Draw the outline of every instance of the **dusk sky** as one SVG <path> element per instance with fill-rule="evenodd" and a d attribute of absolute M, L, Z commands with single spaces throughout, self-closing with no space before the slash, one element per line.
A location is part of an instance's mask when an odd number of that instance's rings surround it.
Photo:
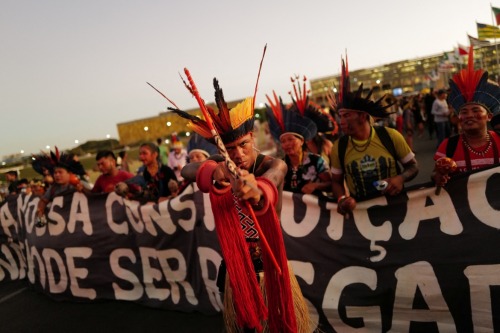
<path fill-rule="evenodd" d="M 71 148 L 87 141 L 105 139 L 107 135 L 118 139 L 117 124 L 137 119 L 155 116 L 169 105 L 145 83 L 150 82 L 170 97 L 182 109 L 194 108 L 197 104 L 184 87 L 179 76 L 185 66 L 189 69 L 206 101 L 213 101 L 212 78 L 217 77 L 228 101 L 252 96 L 263 47 L 267 42 L 268 48 L 261 75 L 257 104 L 265 101 L 265 95 L 275 90 L 287 100 L 291 86 L 289 77 L 294 74 L 306 75 L 310 79 L 339 74 L 341 56 L 347 48 L 350 69 L 354 70 L 412 58 L 436 55 L 453 49 L 458 43 L 468 46 L 467 34 L 477 37 L 476 22 L 492 24 L 491 4 L 500 7 L 500 3 L 483 0 L 433 0 L 409 1 L 385 0 L 371 1 L 297 0 L 211 1 L 143 0 L 2 0 L 0 14 L 0 109 L 3 120 L 1 124 L 0 157 L 21 152 L 30 154 L 55 145 L 62 149 Z"/>

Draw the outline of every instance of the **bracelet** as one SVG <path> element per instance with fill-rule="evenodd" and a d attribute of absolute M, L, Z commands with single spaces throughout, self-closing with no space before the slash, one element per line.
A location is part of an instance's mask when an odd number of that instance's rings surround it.
<path fill-rule="evenodd" d="M 269 211 L 269 208 L 275 205 L 278 198 L 278 192 L 276 186 L 268 179 L 264 177 L 257 177 L 257 183 L 258 187 L 262 192 L 261 199 L 258 204 L 260 206 L 262 203 L 262 206 L 257 208 L 255 212 L 256 216 L 261 216 Z"/>
<path fill-rule="evenodd" d="M 252 205 L 252 207 L 256 210 L 261 210 L 264 206 L 264 201 L 265 201 L 263 196 L 261 196 L 261 198 L 257 203 Z"/>
<path fill-rule="evenodd" d="M 341 195 L 343 196 L 339 197 L 337 203 L 339 204 L 348 198 L 347 197 L 346 195 L 345 195 Z"/>
<path fill-rule="evenodd" d="M 196 182 L 200 190 L 205 193 L 208 193 L 213 186 L 212 176 L 218 163 L 212 160 L 207 160 L 201 164 L 196 173 Z"/>

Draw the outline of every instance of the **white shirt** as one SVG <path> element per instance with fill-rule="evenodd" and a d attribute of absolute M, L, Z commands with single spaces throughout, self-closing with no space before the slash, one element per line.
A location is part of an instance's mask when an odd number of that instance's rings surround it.
<path fill-rule="evenodd" d="M 440 99 L 436 99 L 433 103 L 431 112 L 434 116 L 434 121 L 437 122 L 444 122 L 449 121 L 449 111 L 447 102 L 445 99 L 441 100 Z"/>
<path fill-rule="evenodd" d="M 176 176 L 178 181 L 183 181 L 183 177 L 181 175 L 181 169 L 186 165 L 188 156 L 186 149 L 182 149 L 180 153 L 176 155 L 175 151 L 171 151 L 169 154 L 168 159 L 168 165 L 174 172 Z"/>

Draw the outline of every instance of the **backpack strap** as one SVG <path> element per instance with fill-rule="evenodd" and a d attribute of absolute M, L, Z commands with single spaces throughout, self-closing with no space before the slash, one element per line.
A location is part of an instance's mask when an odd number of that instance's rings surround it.
<path fill-rule="evenodd" d="M 387 150 L 393 157 L 396 163 L 396 168 L 397 174 L 401 174 L 401 168 L 399 164 L 399 161 L 394 143 L 391 138 L 385 126 L 374 126 L 375 131 L 381 142 Z M 344 163 L 347 147 L 349 136 L 345 135 L 339 139 L 338 153 L 340 164 L 342 168 L 344 175 L 345 173 L 345 167 Z"/>
<path fill-rule="evenodd" d="M 455 135 L 450 137 L 449 136 L 446 148 L 446 157 L 452 158 L 455 152 L 456 148 L 458 144 L 459 139 L 459 135 Z"/>
<path fill-rule="evenodd" d="M 399 164 L 399 160 L 397 154 L 394 144 L 385 126 L 375 126 L 374 129 L 381 142 L 387 150 L 393 157 L 396 163 L 396 170 L 398 175 L 401 174 L 401 168 Z"/>

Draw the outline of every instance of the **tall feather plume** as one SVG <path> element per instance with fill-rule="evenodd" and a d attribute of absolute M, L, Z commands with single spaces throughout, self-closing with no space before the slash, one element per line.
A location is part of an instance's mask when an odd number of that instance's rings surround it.
<path fill-rule="evenodd" d="M 184 111 L 174 108 L 169 107 L 168 109 L 172 111 L 183 118 L 188 120 L 189 121 L 187 125 L 190 128 L 194 131 L 202 136 L 207 139 L 211 139 L 213 137 L 211 132 L 206 121 L 203 120 Z"/>
<path fill-rule="evenodd" d="M 341 58 L 341 75 L 340 82 L 339 97 L 339 101 L 341 104 L 344 100 L 346 95 L 351 92 L 350 85 L 350 81 L 348 67 L 348 59 L 347 54 L 346 52 L 345 62 L 343 58 Z"/>
<path fill-rule="evenodd" d="M 373 89 L 370 89 L 366 97 L 364 98 L 366 99 L 370 99 L 371 95 L 372 97 Z M 361 91 L 362 93 L 362 88 Z"/>
<path fill-rule="evenodd" d="M 228 107 L 226 101 L 225 103 L 223 92 L 219 85 L 218 79 L 214 78 L 213 83 L 215 91 L 214 96 L 215 94 L 215 101 L 219 112 L 219 116 L 217 117 L 212 116 L 213 120 L 218 119 L 217 124 L 221 127 L 219 131 L 226 132 L 231 130 L 231 121 Z"/>
<path fill-rule="evenodd" d="M 54 164 L 57 164 L 60 158 L 60 156 L 59 151 L 57 147 L 55 147 L 55 151 L 50 151 L 50 155 L 52 160 L 53 160 Z"/>
<path fill-rule="evenodd" d="M 393 106 L 397 104 L 397 100 L 392 100 L 389 102 L 386 101 L 386 105 L 381 107 L 379 111 L 380 112 L 384 115 L 392 114 L 397 112 L 396 110 L 392 111 L 389 109 Z M 386 94 L 381 97 L 375 102 L 375 105 L 382 105 L 382 101 L 388 96 Z"/>
<path fill-rule="evenodd" d="M 184 111 L 179 110 L 176 106 L 176 108 L 167 108 L 173 111 L 180 116 L 191 121 L 186 125 L 194 131 L 208 139 L 214 138 L 206 121 L 204 121 L 197 117 L 189 115 Z M 217 131 L 220 132 L 221 128 L 219 119 L 212 108 L 208 107 L 203 99 L 200 97 L 201 101 L 205 106 L 212 119 L 214 125 Z M 185 81 L 181 74 L 179 74 L 184 85 L 186 87 L 193 97 L 195 97 L 195 93 L 193 88 L 189 83 Z"/>
<path fill-rule="evenodd" d="M 375 104 L 380 104 L 386 97 L 386 95 L 384 95 L 378 99 L 373 103 Z M 391 106 L 395 104 L 396 103 L 392 103 L 392 104 L 389 105 Z M 364 98 L 368 100 L 370 98 L 366 97 L 368 98 Z M 371 91 L 370 89 L 370 94 L 368 95 L 371 95 Z"/>
<path fill-rule="evenodd" d="M 300 96 L 302 96 L 302 89 L 300 83 L 297 83 L 298 94 L 297 99 L 300 99 Z M 299 75 L 295 75 L 296 82 L 297 80 L 298 82 L 300 77 Z M 293 84 L 293 80 L 292 78 L 292 82 Z"/>
<path fill-rule="evenodd" d="M 223 130 L 219 117 L 214 110 L 214 109 L 206 105 L 205 104 L 206 109 L 209 114 L 216 129 L 219 133 Z M 204 104 L 204 101 L 203 102 Z"/>
<path fill-rule="evenodd" d="M 282 109 L 283 107 L 281 99 L 279 99 L 276 93 L 273 89 L 274 104 L 270 97 L 266 94 L 266 97 L 269 103 L 275 119 L 277 123 L 280 128 L 282 133 L 285 131 L 285 128 L 283 116 L 283 111 Z"/>
<path fill-rule="evenodd" d="M 191 94 L 194 98 L 194 92 L 192 88 L 189 84 L 189 83 L 185 81 L 180 72 L 179 75 L 183 83 L 186 88 Z"/>
<path fill-rule="evenodd" d="M 289 107 L 285 107 L 287 108 L 281 109 L 281 111 L 283 115 L 283 123 L 284 125 L 281 134 L 282 134 L 289 131 L 291 126 L 295 121 L 293 120 L 297 120 L 298 117 L 299 119 L 299 113 L 291 111 Z"/>
<path fill-rule="evenodd" d="M 253 100 L 252 109 L 253 111 L 255 107 L 256 93 L 257 95 L 258 86 L 260 78 L 261 71 L 263 63 L 263 62 L 267 48 L 267 43 L 266 43 L 264 48 L 262 56 L 259 67 L 257 79 L 254 91 Z"/>
<path fill-rule="evenodd" d="M 300 89 L 300 87 L 297 87 L 295 84 L 295 80 L 293 76 L 290 78 L 292 84 L 293 90 L 293 95 L 290 91 L 289 93 L 291 96 L 294 103 L 298 98 L 299 94 L 297 90 L 298 89 Z M 293 97 L 295 94 L 295 98 Z"/>
<path fill-rule="evenodd" d="M 457 87 L 463 96 L 465 100 L 465 102 L 469 102 L 473 100 L 474 94 L 484 72 L 484 71 L 480 69 L 475 71 L 474 70 L 473 50 L 473 46 L 471 45 L 469 50 L 468 61 L 467 69 L 463 69 L 453 76 L 453 80 L 457 86 Z"/>
<path fill-rule="evenodd" d="M 332 90 L 334 89 L 329 89 L 327 92 L 327 99 L 332 110 L 337 110 L 338 106 L 338 101 L 334 91 Z"/>
<path fill-rule="evenodd" d="M 307 79 L 306 76 L 303 76 L 302 88 L 299 80 L 300 76 L 295 75 L 295 80 L 292 76 L 291 78 L 294 94 L 290 92 L 288 93 L 292 96 L 292 100 L 296 107 L 299 111 L 302 116 L 304 116 L 307 107 L 309 103 L 308 91 L 306 88 L 306 83 Z"/>
<path fill-rule="evenodd" d="M 178 106 L 170 99 L 155 87 L 151 84 L 149 82 L 145 82 L 156 91 L 162 96 L 171 104 L 176 108 L 178 108 Z"/>
<path fill-rule="evenodd" d="M 169 107 L 168 109 L 189 121 L 187 125 L 192 130 L 206 138 L 212 138 L 212 135 L 207 123 L 199 118 L 191 115 L 184 111 L 178 109 L 177 105 L 170 99 L 160 91 L 147 81 L 146 83 L 150 86 L 166 99 L 169 100 L 167 101 L 175 107 L 173 108 Z M 183 83 L 190 93 L 194 96 L 194 92 L 192 88 L 184 79 L 180 74 L 181 79 Z M 210 108 L 207 107 L 208 111 L 214 119 L 216 119 L 214 111 Z"/>
<path fill-rule="evenodd" d="M 361 83 L 356 91 L 355 96 L 357 98 L 362 98 L 363 88 L 363 83 Z M 370 94 L 368 95 L 371 95 L 371 91 Z"/>
<path fill-rule="evenodd" d="M 307 79 L 305 75 L 303 77 L 303 85 L 302 98 L 304 110 L 307 106 L 308 102 L 308 92 L 309 92 L 306 88 L 306 83 Z"/>

